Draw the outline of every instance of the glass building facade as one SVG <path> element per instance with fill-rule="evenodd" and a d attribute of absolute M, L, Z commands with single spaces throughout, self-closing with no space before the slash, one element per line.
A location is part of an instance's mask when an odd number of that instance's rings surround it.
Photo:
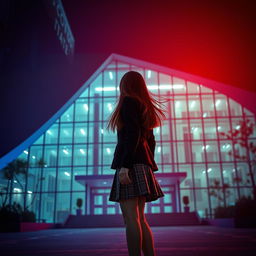
<path fill-rule="evenodd" d="M 129 70 L 135 70 L 142 74 L 150 91 L 159 95 L 168 95 L 174 99 L 167 103 L 168 117 L 164 122 L 163 126 L 154 129 L 156 142 L 155 157 L 159 170 L 156 174 L 161 173 L 169 174 L 179 172 L 186 172 L 186 178 L 179 184 L 179 199 L 186 195 L 190 198 L 190 211 L 197 211 L 201 217 L 206 217 L 206 213 L 212 216 L 213 210 L 218 204 L 217 199 L 210 195 L 210 187 L 214 184 L 214 180 L 218 180 L 220 188 L 229 183 L 229 194 L 223 194 L 222 205 L 233 205 L 237 199 L 244 195 L 252 195 L 252 183 L 251 179 L 247 184 L 238 184 L 234 182 L 234 178 L 241 177 L 246 179 L 251 167 L 249 161 L 239 161 L 227 152 L 237 150 L 252 157 L 249 152 L 243 152 L 243 148 L 237 146 L 232 139 L 228 140 L 221 136 L 220 132 L 226 132 L 232 129 L 238 129 L 238 122 L 247 118 L 255 123 L 255 115 L 233 99 L 210 87 L 206 84 L 196 83 L 178 75 L 170 70 L 129 58 L 125 59 L 113 53 L 96 72 L 72 98 L 40 131 L 40 135 L 18 154 L 16 158 L 28 160 L 27 176 L 20 174 L 12 180 L 8 195 L 9 202 L 17 202 L 35 212 L 38 222 L 43 220 L 56 223 L 64 221 L 68 214 L 76 214 L 76 198 L 82 198 L 84 202 L 82 208 L 84 214 L 121 214 L 118 203 L 108 201 L 114 170 L 110 169 L 117 140 L 116 134 L 106 131 L 107 119 L 114 109 L 119 93 L 119 83 L 122 76 Z M 166 196 L 147 204 L 145 209 L 145 213 L 168 213 L 173 211 L 172 204 L 172 186 L 160 184 Z M 87 185 L 77 179 L 81 175 L 88 178 L 91 185 L 89 191 Z M 7 180 L 1 175 L 0 183 L 2 188 L 7 186 Z M 250 142 L 256 142 L 256 129 L 250 138 Z M 43 166 L 37 163 L 40 159 L 44 160 Z M 90 202 L 86 201 L 90 192 Z"/>

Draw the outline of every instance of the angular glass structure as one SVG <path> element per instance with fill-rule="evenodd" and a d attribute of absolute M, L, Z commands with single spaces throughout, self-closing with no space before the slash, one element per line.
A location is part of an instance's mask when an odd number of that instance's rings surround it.
<path fill-rule="evenodd" d="M 234 140 L 222 137 L 220 132 L 225 132 L 238 127 L 238 122 L 247 118 L 255 123 L 255 114 L 236 100 L 222 92 L 223 87 L 216 83 L 184 73 L 142 61 L 118 55 L 113 53 L 93 75 L 65 105 L 45 124 L 34 134 L 1 160 L 2 169 L 10 160 L 18 159 L 28 160 L 27 175 L 19 174 L 13 178 L 7 192 L 9 202 L 17 202 L 35 212 L 38 222 L 44 221 L 57 223 L 63 222 L 69 214 L 76 214 L 76 202 L 78 198 L 83 198 L 82 214 L 122 214 L 118 204 L 107 200 L 115 171 L 110 168 L 117 139 L 116 134 L 106 132 L 106 120 L 114 109 L 119 93 L 119 83 L 121 78 L 127 71 L 132 70 L 140 72 L 144 77 L 149 90 L 155 93 L 172 97 L 174 99 L 167 103 L 168 117 L 163 126 L 154 129 L 156 142 L 155 159 L 159 169 L 155 174 L 166 196 L 146 204 L 145 213 L 157 213 L 183 212 L 182 201 L 183 196 L 189 196 L 191 211 L 197 211 L 201 217 L 212 216 L 214 208 L 220 203 L 211 193 L 211 187 L 217 179 L 220 191 L 229 183 L 229 193 L 222 193 L 221 205 L 233 205 L 235 201 L 243 195 L 252 194 L 252 182 L 249 177 L 248 184 L 239 184 L 234 182 L 234 178 L 246 178 L 247 173 L 253 172 L 250 162 L 237 160 L 227 152 L 238 150 L 242 152 L 244 148 L 236 148 Z M 4 177 L 2 171 L 0 182 L 2 188 L 6 188 L 8 181 Z M 250 142 L 256 143 L 256 129 L 250 138 Z M 252 161 L 253 157 L 249 152 L 244 152 Z"/>

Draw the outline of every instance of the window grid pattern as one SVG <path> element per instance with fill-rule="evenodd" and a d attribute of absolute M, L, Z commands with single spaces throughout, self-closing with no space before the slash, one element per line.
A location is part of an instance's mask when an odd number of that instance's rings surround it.
<path fill-rule="evenodd" d="M 44 167 L 39 168 L 40 180 L 27 177 L 23 182 L 25 188 L 23 192 L 14 181 L 11 185 L 9 201 L 10 203 L 15 199 L 26 206 L 31 202 L 32 194 L 37 195 L 31 208 L 36 214 L 38 220 L 46 219 L 51 222 L 58 222 L 63 221 L 68 213 L 75 214 L 75 205 L 77 196 L 85 195 L 87 189 L 75 180 L 75 175 L 90 175 L 115 174 L 110 167 L 116 142 L 116 134 L 110 133 L 105 130 L 107 118 L 114 109 L 119 93 L 119 83 L 123 74 L 130 70 L 135 70 L 141 73 L 145 79 L 148 89 L 159 95 L 168 95 L 174 99 L 168 103 L 169 116 L 164 126 L 154 129 L 156 143 L 155 158 L 159 168 L 159 172 L 172 172 L 187 171 L 187 178 L 181 184 L 180 193 L 190 197 L 190 206 L 192 211 L 197 211 L 201 216 L 205 216 L 206 210 L 211 217 L 218 202 L 209 195 L 214 179 L 219 180 L 221 185 L 229 182 L 231 194 L 228 198 L 225 194 L 222 205 L 233 205 L 237 198 L 251 193 L 252 185 L 241 185 L 232 183 L 232 179 L 241 176 L 243 172 L 252 172 L 250 163 L 227 157 L 228 148 L 235 150 L 234 140 L 228 141 L 220 137 L 219 132 L 225 130 L 226 124 L 231 128 L 236 127 L 238 121 L 248 117 L 255 122 L 255 116 L 241 105 L 216 91 L 199 84 L 194 84 L 181 78 L 125 63 L 113 61 L 67 109 L 64 114 L 32 145 L 18 157 L 29 161 L 29 170 L 31 174 L 37 171 L 36 161 L 43 158 L 46 163 Z M 62 207 L 61 200 L 65 199 L 66 203 Z M 255 132 L 251 140 L 256 141 Z M 46 188 L 52 188 L 54 183 L 54 190 L 47 190 Z M 111 183 L 103 186 L 110 188 Z M 83 212 L 87 211 L 84 204 Z M 247 150 L 247 156 L 252 157 Z M 35 188 L 36 183 L 40 184 Z M 54 214 L 49 213 L 54 210 Z"/>

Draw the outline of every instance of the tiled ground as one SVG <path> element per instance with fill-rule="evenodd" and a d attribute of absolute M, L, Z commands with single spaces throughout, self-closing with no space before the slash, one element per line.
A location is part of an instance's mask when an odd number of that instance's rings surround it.
<path fill-rule="evenodd" d="M 128 255 L 126 244 L 125 228 L 89 228 L 87 229 L 55 229 L 32 232 L 14 233 L 0 233 L 0 254 L 3 256 L 15 255 L 38 256 L 57 256 L 61 255 L 69 256 L 73 255 L 94 256 L 102 255 L 107 256 Z M 151 227 L 154 237 L 157 256 L 213 256 L 230 255 L 235 256 L 256 255 L 256 229 L 220 228 L 212 226 L 172 226 L 170 227 Z"/>

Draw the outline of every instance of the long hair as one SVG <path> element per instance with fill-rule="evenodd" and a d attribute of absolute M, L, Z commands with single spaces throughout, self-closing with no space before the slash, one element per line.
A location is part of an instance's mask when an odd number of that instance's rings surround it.
<path fill-rule="evenodd" d="M 161 104 L 167 101 L 170 101 L 170 97 L 168 98 L 160 97 L 156 95 L 149 91 L 147 87 L 143 77 L 139 72 L 135 71 L 129 71 L 124 74 L 120 81 L 119 87 L 120 93 L 119 99 L 117 104 L 114 110 L 108 119 L 108 123 L 106 128 L 107 130 L 111 129 L 112 131 L 119 130 L 124 126 L 120 117 L 120 110 L 125 96 L 129 96 L 134 98 L 138 100 L 144 106 L 142 114 L 142 121 L 141 126 L 146 129 L 151 129 L 162 125 L 162 120 L 166 120 L 166 116 L 164 112 L 166 112 Z M 159 99 L 153 98 L 158 97 Z"/>

